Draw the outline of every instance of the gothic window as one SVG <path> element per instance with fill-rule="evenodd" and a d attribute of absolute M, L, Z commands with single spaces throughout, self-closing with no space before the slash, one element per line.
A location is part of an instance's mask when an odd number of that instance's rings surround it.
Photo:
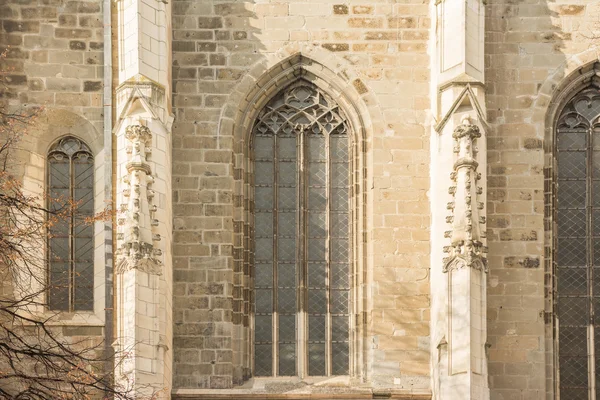
<path fill-rule="evenodd" d="M 93 226 L 88 219 L 94 214 L 93 182 L 93 158 L 89 147 L 80 140 L 73 137 L 65 137 L 54 144 L 48 152 L 48 209 L 58 214 L 58 218 L 51 216 L 48 230 L 49 274 L 48 306 L 51 310 L 64 311 L 93 311 L 93 261 L 94 257 L 93 234 Z"/>
<path fill-rule="evenodd" d="M 556 252 L 558 329 L 559 387 L 561 398 L 572 400 L 595 398 L 588 390 L 600 374 L 600 147 L 600 95 L 597 89 L 587 89 L 576 95 L 562 111 L 556 128 L 557 182 L 557 193 L 555 215 L 557 223 Z M 595 395 L 600 397 L 600 387 Z"/>
<path fill-rule="evenodd" d="M 349 123 L 336 103 L 312 84 L 302 80 L 282 91 L 263 108 L 253 126 L 254 200 L 254 372 L 256 376 L 322 376 L 349 374 L 349 360 L 350 230 Z"/>

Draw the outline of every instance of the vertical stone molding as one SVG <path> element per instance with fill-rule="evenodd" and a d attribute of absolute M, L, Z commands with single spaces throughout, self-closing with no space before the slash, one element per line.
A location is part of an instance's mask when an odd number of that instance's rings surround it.
<path fill-rule="evenodd" d="M 471 123 L 469 116 L 465 116 L 461 124 L 454 131 L 452 136 L 455 142 L 453 151 L 457 156 L 453 171 L 450 176 L 453 184 L 448 191 L 454 200 L 448 204 L 448 208 L 452 213 L 447 217 L 447 221 L 453 228 L 445 233 L 451 240 L 451 245 L 445 248 L 444 252 L 450 255 L 444 259 L 444 272 L 467 267 L 487 271 L 487 261 L 484 255 L 487 251 L 482 242 L 485 236 L 485 218 L 484 211 L 485 205 L 480 198 L 483 193 L 483 187 L 479 185 L 482 176 L 477 171 L 478 163 L 474 158 L 477 152 L 476 140 L 481 137 L 479 127 Z"/>
<path fill-rule="evenodd" d="M 162 252 L 159 246 L 155 246 L 161 239 L 160 234 L 155 231 L 159 224 L 156 216 L 157 206 L 153 203 L 155 196 L 152 188 L 154 181 L 151 165 L 147 162 L 147 156 L 152 150 L 152 135 L 148 127 L 137 124 L 126 126 L 121 143 L 125 144 L 124 148 L 120 147 L 117 158 L 121 163 L 118 168 L 119 174 L 117 197 L 119 201 L 117 236 L 119 246 L 116 259 L 118 319 L 117 362 L 120 362 L 116 378 L 123 386 L 133 388 L 136 395 L 149 396 L 164 391 L 163 384 L 165 339 L 160 330 L 159 316 L 160 310 L 160 277 L 163 273 L 163 263 L 158 259 Z"/>
<path fill-rule="evenodd" d="M 172 264 L 171 139 L 171 57 L 171 2 L 142 0 L 119 0 L 115 3 L 118 38 L 117 42 L 118 82 L 115 92 L 115 108 L 118 119 L 114 131 L 117 184 L 115 197 L 118 208 L 118 252 L 116 264 L 117 318 L 117 348 L 128 355 L 118 370 L 121 379 L 126 380 L 140 397 L 170 398 L 172 383 Z"/>
<path fill-rule="evenodd" d="M 432 296 L 431 331 L 432 395 L 435 400 L 468 399 L 489 400 L 486 348 L 486 284 L 487 280 L 486 237 L 486 175 L 487 157 L 485 131 L 484 50 L 484 31 L 485 9 L 482 0 L 441 0 L 436 3 L 436 22 L 432 27 L 432 34 L 436 36 L 437 57 L 432 60 L 432 84 L 438 96 L 432 99 L 432 109 L 438 120 L 432 131 L 432 164 L 431 176 L 432 209 L 431 292 Z"/>

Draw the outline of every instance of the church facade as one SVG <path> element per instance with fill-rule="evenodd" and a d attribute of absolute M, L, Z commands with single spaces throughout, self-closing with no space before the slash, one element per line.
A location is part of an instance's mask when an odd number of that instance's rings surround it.
<path fill-rule="evenodd" d="M 594 0 L 367 0 L 363 1 L 295 0 L 20 0 L 0 2 L 0 43 L 6 51 L 1 68 L 6 84 L 1 101 L 8 107 L 44 107 L 41 115 L 24 139 L 17 157 L 25 189 L 34 193 L 67 193 L 85 200 L 88 214 L 112 207 L 112 220 L 50 238 L 47 247 L 66 249 L 68 255 L 49 263 L 48 278 L 63 289 L 48 292 L 48 309 L 59 312 L 55 324 L 67 326 L 73 336 L 95 336 L 128 357 L 115 365 L 115 379 L 134 382 L 138 396 L 181 399 L 236 398 L 379 398 L 455 400 L 596 399 L 600 362 L 595 306 L 600 304 L 600 178 L 599 120 L 600 116 L 599 5 Z"/>

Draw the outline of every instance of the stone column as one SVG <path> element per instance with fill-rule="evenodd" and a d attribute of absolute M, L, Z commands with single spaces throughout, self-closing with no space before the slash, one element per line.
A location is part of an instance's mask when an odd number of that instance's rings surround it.
<path fill-rule="evenodd" d="M 485 239 L 486 207 L 486 157 L 484 79 L 484 3 L 480 0 L 441 0 L 436 3 L 436 23 L 432 27 L 436 43 L 437 57 L 432 60 L 432 84 L 437 95 L 432 97 L 432 107 L 437 123 L 432 130 L 432 182 L 431 186 L 432 220 L 431 289 L 432 303 L 431 324 L 432 332 L 431 353 L 433 398 L 437 400 L 466 399 L 488 400 L 489 396 L 486 349 L 486 295 L 487 267 Z"/>
<path fill-rule="evenodd" d="M 114 131 L 116 166 L 116 192 L 114 197 L 117 208 L 116 303 L 117 328 L 115 345 L 117 366 L 115 379 L 117 383 L 133 389 L 136 397 L 170 398 L 172 375 L 172 253 L 171 146 L 171 51 L 171 2 L 151 0 L 118 0 L 116 4 L 119 40 L 116 52 L 119 85 L 116 89 L 116 113 L 118 117 Z"/>

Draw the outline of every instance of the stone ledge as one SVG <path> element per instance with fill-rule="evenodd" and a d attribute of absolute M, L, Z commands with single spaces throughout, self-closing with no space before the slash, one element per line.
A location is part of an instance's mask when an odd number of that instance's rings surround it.
<path fill-rule="evenodd" d="M 299 399 L 377 399 L 418 400 L 431 400 L 431 393 L 408 393 L 395 390 L 376 390 L 361 388 L 345 388 L 343 391 L 338 388 L 331 388 L 331 391 L 321 389 L 317 392 L 309 392 L 299 393 L 295 390 L 287 393 L 272 393 L 249 389 L 177 389 L 173 390 L 171 399 L 176 400 L 199 400 L 234 399 L 238 400 L 253 399 L 284 399 L 288 400 Z"/>

